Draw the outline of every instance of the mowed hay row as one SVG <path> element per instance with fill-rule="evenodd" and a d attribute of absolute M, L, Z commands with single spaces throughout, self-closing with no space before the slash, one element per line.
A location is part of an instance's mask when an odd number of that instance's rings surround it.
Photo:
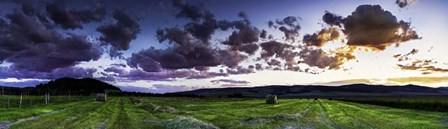
<path fill-rule="evenodd" d="M 219 129 L 219 127 L 217 127 L 212 124 L 196 119 L 192 117 L 188 117 L 180 116 L 174 119 L 170 119 L 170 120 L 164 122 L 163 125 L 166 129 Z"/>

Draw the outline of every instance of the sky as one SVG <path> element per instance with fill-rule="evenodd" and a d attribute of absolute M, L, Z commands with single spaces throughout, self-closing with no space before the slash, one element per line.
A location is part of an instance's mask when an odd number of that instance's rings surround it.
<path fill-rule="evenodd" d="M 433 87 L 448 86 L 448 57 L 446 52 L 448 37 L 448 19 L 445 14 L 448 10 L 448 1 L 442 0 L 383 0 L 244 0 L 130 0 L 125 2 L 118 0 L 5 0 L 0 2 L 0 85 L 19 87 L 31 86 L 64 77 L 79 78 L 94 78 L 117 86 L 126 91 L 161 93 L 182 91 L 206 88 L 247 87 L 271 85 L 322 85 L 335 86 L 359 83 L 381 85 L 405 85 L 412 84 Z"/>

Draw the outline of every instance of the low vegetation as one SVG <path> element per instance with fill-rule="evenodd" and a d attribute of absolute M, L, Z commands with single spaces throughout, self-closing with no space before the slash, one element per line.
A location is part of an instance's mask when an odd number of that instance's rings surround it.
<path fill-rule="evenodd" d="M 42 105 L 59 104 L 67 103 L 72 102 L 86 100 L 92 99 L 95 97 L 85 96 L 50 96 L 46 104 L 45 96 L 34 96 L 22 95 L 22 97 L 15 95 L 17 96 L 11 95 L 0 95 L 0 108 L 24 108 Z"/>
<path fill-rule="evenodd" d="M 360 98 L 340 99 L 343 101 L 354 102 L 368 104 L 378 105 L 392 107 L 396 108 L 411 109 L 424 110 L 429 111 L 433 111 L 448 112 L 448 99 L 445 97 L 377 97 L 373 98 Z"/>

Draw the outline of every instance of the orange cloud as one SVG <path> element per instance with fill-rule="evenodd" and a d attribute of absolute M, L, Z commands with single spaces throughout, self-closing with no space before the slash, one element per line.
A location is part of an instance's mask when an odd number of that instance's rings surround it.
<path fill-rule="evenodd" d="M 404 77 L 392 78 L 388 78 L 384 80 L 376 79 L 353 79 L 334 81 L 322 83 L 317 83 L 320 85 L 327 85 L 336 86 L 352 84 L 371 84 L 390 85 L 405 85 L 409 84 L 424 85 L 428 86 L 431 85 L 436 85 L 442 83 L 448 83 L 448 76 L 444 76 L 446 77 Z"/>
<path fill-rule="evenodd" d="M 398 64 L 399 67 L 403 70 L 415 70 L 422 71 L 422 74 L 430 74 L 434 72 L 448 72 L 448 68 L 443 68 L 432 66 L 434 65 L 438 63 L 438 62 L 430 60 L 417 60 L 408 64 L 402 65 L 403 64 Z"/>
<path fill-rule="evenodd" d="M 409 77 L 395 78 L 391 78 L 387 79 L 387 82 L 393 83 L 408 84 L 424 84 L 429 85 L 427 84 L 441 83 L 448 82 L 448 76 L 444 76 L 446 77 Z"/>

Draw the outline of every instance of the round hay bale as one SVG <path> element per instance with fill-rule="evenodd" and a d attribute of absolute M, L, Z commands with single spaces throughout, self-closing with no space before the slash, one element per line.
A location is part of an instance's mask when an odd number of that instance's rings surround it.
<path fill-rule="evenodd" d="M 266 100 L 266 104 L 277 104 L 278 102 L 277 95 L 267 95 Z"/>
<path fill-rule="evenodd" d="M 103 93 L 97 93 L 96 96 L 96 101 L 106 102 L 107 100 L 107 94 Z"/>

